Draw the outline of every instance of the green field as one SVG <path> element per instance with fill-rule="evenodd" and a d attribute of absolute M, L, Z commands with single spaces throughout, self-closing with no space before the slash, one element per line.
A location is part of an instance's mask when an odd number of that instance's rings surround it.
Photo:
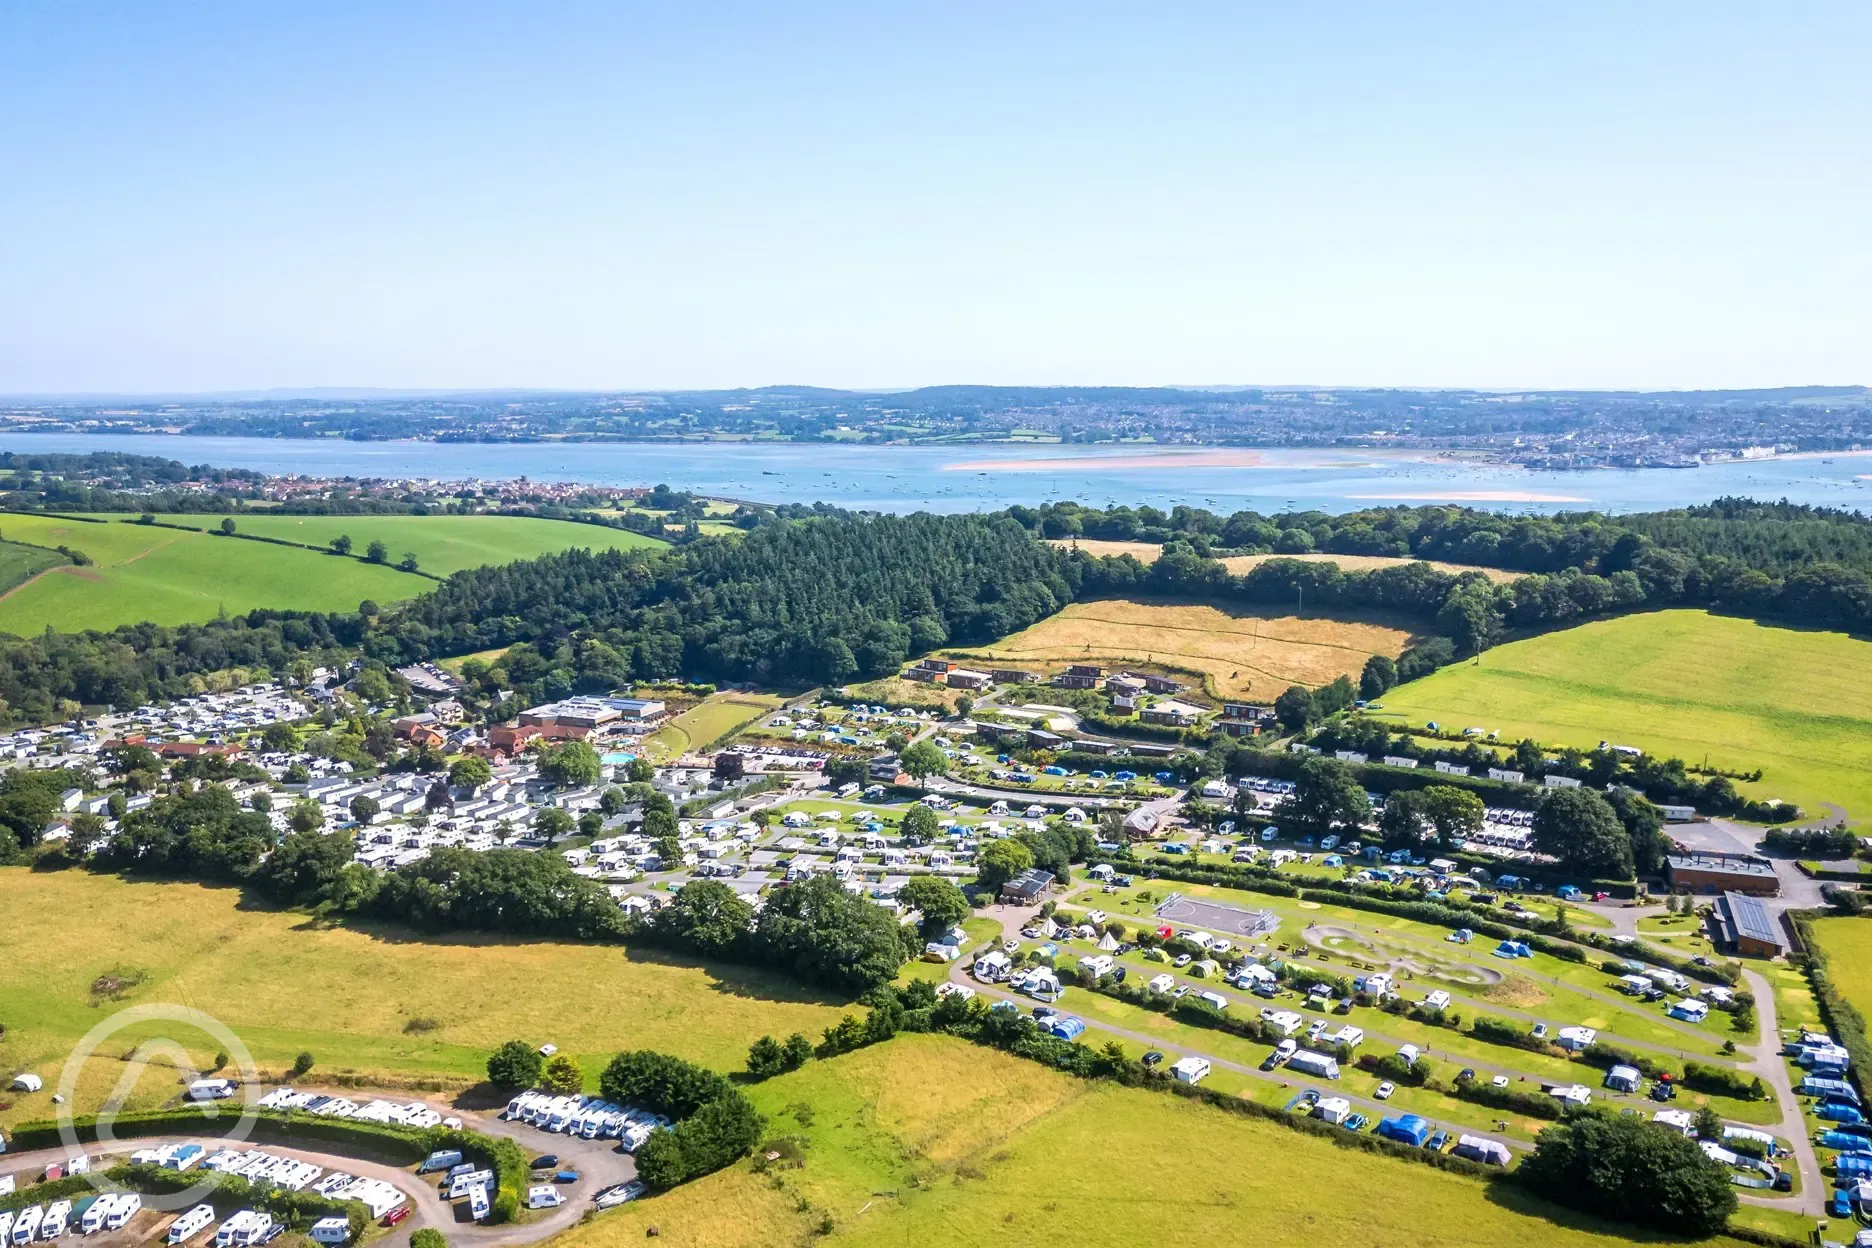
<path fill-rule="evenodd" d="M 0 597 L 0 631 L 32 636 L 49 626 L 58 631 L 107 630 L 128 623 L 174 624 L 214 619 L 223 610 L 233 615 L 259 607 L 305 610 L 354 609 L 364 598 L 388 603 L 429 591 L 435 582 L 390 568 L 301 550 L 156 527 L 117 523 L 92 524 L 50 517 L 10 514 L 0 517 L 0 531 L 11 539 L 49 547 L 63 544 L 86 553 L 95 563 L 88 567 L 60 566 Z"/>
<path fill-rule="evenodd" d="M 426 593 L 436 582 L 392 568 L 291 547 L 132 523 L 120 515 L 95 524 L 37 515 L 0 515 L 0 535 L 44 548 L 68 545 L 92 557 L 94 567 L 62 565 L 0 597 L 0 630 L 26 636 L 50 626 L 59 631 L 101 630 L 143 621 L 168 624 L 210 620 L 220 613 L 239 614 L 258 607 L 300 610 L 349 610 L 367 598 L 384 604 Z M 603 527 L 522 517 L 394 516 L 315 517 L 244 515 L 235 518 L 240 532 L 323 546 L 341 533 L 351 536 L 355 554 L 362 554 L 371 540 L 384 540 L 393 562 L 412 552 L 423 570 L 438 576 L 469 567 L 503 563 L 575 547 L 622 548 L 662 545 L 654 539 Z M 216 528 L 222 516 L 164 516 L 164 521 Z M 8 585 L 6 557 L 0 553 L 0 586 Z"/>
<path fill-rule="evenodd" d="M 514 516 L 304 516 L 259 513 L 234 516 L 239 532 L 324 547 L 341 534 L 352 537 L 354 554 L 362 554 L 372 540 L 383 540 L 394 562 L 413 552 L 421 569 L 439 575 L 475 567 L 507 563 L 574 548 L 629 549 L 666 546 L 660 540 L 627 531 L 567 521 Z M 216 529 L 224 517 L 217 515 L 162 516 L 163 521 Z"/>
<path fill-rule="evenodd" d="M 653 1224 L 661 1241 L 703 1248 L 748 1248 L 818 1242 L 834 1245 L 1070 1244 L 1077 1248 L 1134 1248 L 1141 1244 L 1424 1245 L 1436 1248 L 1522 1242 L 1564 1248 L 1645 1241 L 1648 1237 L 1537 1203 L 1509 1185 L 1483 1183 L 1396 1160 L 1350 1152 L 1263 1121 L 1241 1118 L 1163 1094 L 1081 1081 L 954 1039 L 906 1034 L 882 1045 L 808 1067 L 750 1088 L 783 1155 L 762 1175 L 748 1162 L 585 1223 L 556 1242 L 567 1248 L 615 1248 L 642 1243 Z"/>
<path fill-rule="evenodd" d="M 6 541 L 0 541 L 0 593 L 10 590 L 49 568 L 65 563 L 65 559 L 55 551 Z"/>
<path fill-rule="evenodd" d="M 647 755 L 654 761 L 664 761 L 679 757 L 691 750 L 703 748 L 724 735 L 774 712 L 783 704 L 782 699 L 768 695 L 745 693 L 719 693 L 680 713 L 645 741 Z"/>
<path fill-rule="evenodd" d="M 1546 745 L 1591 748 L 1605 740 L 1736 771 L 1763 770 L 1762 782 L 1741 787 L 1756 797 L 1792 800 L 1816 815 L 1832 802 L 1859 818 L 1872 817 L 1872 644 L 1838 633 L 1793 630 L 1698 611 L 1672 610 L 1597 622 L 1496 647 L 1475 661 L 1453 666 L 1390 691 L 1383 700 L 1384 711 L 1405 722 L 1484 727 L 1511 741 L 1528 735 Z"/>
<path fill-rule="evenodd" d="M 1812 921 L 1811 930 L 1827 958 L 1827 972 L 1839 992 L 1863 1017 L 1872 1019 L 1872 919 L 1839 917 Z M 1798 997 L 1794 998 L 1794 1018 L 1779 1018 L 1782 1028 L 1817 1019 L 1810 992 L 1804 1010 Z M 1785 986 L 1777 985 L 1777 1003 L 1781 1002 L 1783 990 L 1792 996 L 1797 990 L 1793 983 Z"/>
<path fill-rule="evenodd" d="M 490 1049 L 511 1038 L 554 1043 L 581 1059 L 591 1083 L 605 1060 L 621 1048 L 653 1047 L 727 1070 L 741 1067 L 749 1043 L 762 1034 L 802 1031 L 816 1039 L 844 1010 L 795 982 L 737 966 L 711 965 L 614 947 L 480 936 L 419 937 L 395 927 L 322 925 L 299 913 L 256 908 L 233 889 L 162 883 L 130 883 L 73 870 L 54 873 L 0 867 L 7 920 L 0 938 L 0 1072 L 38 1071 L 48 1087 L 0 1112 L 0 1127 L 46 1114 L 60 1066 L 78 1038 L 122 1006 L 171 1001 L 202 1009 L 226 1023 L 249 1046 L 262 1070 L 279 1072 L 302 1050 L 313 1052 L 323 1077 L 350 1071 L 385 1079 L 414 1078 L 461 1086 L 477 1079 Z M 117 1001 L 94 997 L 93 984 L 104 974 L 144 981 Z M 107 1089 L 116 1077 L 89 1062 L 80 1094 Z M 204 1066 L 214 1050 L 199 1035 L 177 1032 L 175 1037 Z M 126 1038 L 161 1030 L 125 1032 L 104 1050 L 116 1057 L 130 1047 Z"/>

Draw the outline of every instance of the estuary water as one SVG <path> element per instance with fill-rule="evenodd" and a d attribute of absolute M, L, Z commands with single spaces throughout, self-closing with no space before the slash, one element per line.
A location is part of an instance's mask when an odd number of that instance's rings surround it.
<path fill-rule="evenodd" d="M 1072 447 L 1006 444 L 916 447 L 767 443 L 500 443 L 368 442 L 183 436 L 8 433 L 0 436 L 0 450 L 21 453 L 115 450 L 280 474 L 570 481 L 619 486 L 667 484 L 713 496 L 777 503 L 825 502 L 848 508 L 898 512 L 991 510 L 1009 505 L 1071 500 L 1091 505 L 1193 505 L 1214 511 L 1312 509 L 1335 513 L 1375 506 L 1447 502 L 1518 513 L 1595 510 L 1614 513 L 1666 509 L 1737 495 L 1872 511 L 1872 452 L 1796 455 L 1678 469 L 1533 470 L 1411 453 L 1358 450 L 1255 450 L 1239 448 Z"/>

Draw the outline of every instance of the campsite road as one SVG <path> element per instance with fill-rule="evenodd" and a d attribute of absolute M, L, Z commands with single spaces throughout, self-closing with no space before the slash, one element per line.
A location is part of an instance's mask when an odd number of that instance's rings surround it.
<path fill-rule="evenodd" d="M 1777 1199 L 1743 1194 L 1742 1198 L 1749 1203 L 1781 1208 L 1797 1205 L 1801 1212 L 1823 1217 L 1827 1188 L 1800 1104 L 1793 1087 L 1787 1061 L 1780 1053 L 1780 1033 L 1774 994 L 1771 985 L 1759 972 L 1746 968 L 1741 972 L 1750 992 L 1754 995 L 1761 1033 L 1758 1041 L 1748 1050 L 1752 1058 L 1743 1068 L 1757 1074 L 1774 1093 L 1783 1119 L 1769 1129 L 1792 1144 L 1802 1187 L 1798 1197 Z"/>

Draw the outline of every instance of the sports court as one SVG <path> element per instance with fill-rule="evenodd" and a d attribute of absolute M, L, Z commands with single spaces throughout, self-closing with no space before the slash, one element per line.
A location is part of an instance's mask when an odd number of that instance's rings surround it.
<path fill-rule="evenodd" d="M 1210 931 L 1252 938 L 1269 934 L 1278 926 L 1279 917 L 1270 911 L 1245 909 L 1227 904 L 1172 895 L 1159 904 L 1154 913 L 1159 920 L 1184 923 Z"/>

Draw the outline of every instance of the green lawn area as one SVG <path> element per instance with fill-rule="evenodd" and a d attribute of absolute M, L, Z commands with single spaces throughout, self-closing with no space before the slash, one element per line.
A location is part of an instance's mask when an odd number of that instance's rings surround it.
<path fill-rule="evenodd" d="M 665 548 L 666 543 L 651 537 L 603 526 L 519 516 L 315 516 L 242 513 L 234 518 L 239 532 L 322 546 L 343 534 L 352 537 L 354 553 L 363 554 L 371 540 L 383 540 L 393 562 L 413 552 L 421 569 L 441 576 L 467 568 L 508 563 L 574 548 L 607 549 Z M 161 520 L 216 529 L 224 517 L 217 515 L 161 516 Z"/>
<path fill-rule="evenodd" d="M 258 908 L 233 890 L 164 883 L 132 883 L 77 871 L 49 873 L 0 867 L 0 896 L 7 898 L 6 957 L 0 964 L 0 1071 L 37 1070 L 48 1086 L 0 1113 L 0 1127 L 47 1115 L 58 1072 L 75 1041 L 121 1006 L 172 1001 L 199 1008 L 224 1022 L 249 1046 L 262 1070 L 279 1072 L 303 1049 L 316 1055 L 318 1073 L 433 1079 L 448 1087 L 480 1079 L 487 1053 L 509 1038 L 553 1044 L 581 1059 L 591 1087 L 605 1061 L 620 1049 L 649 1046 L 724 1070 L 739 1070 L 752 1039 L 800 1031 L 815 1039 L 847 1009 L 846 1003 L 765 972 L 607 946 L 485 936 L 418 937 L 403 929 L 374 925 L 324 926 L 302 913 Z M 205 1070 L 215 1046 L 199 1033 L 149 1026 L 116 1037 L 102 1050 L 115 1058 L 129 1049 L 128 1036 L 171 1033 Z M 77 1101 L 95 1104 L 117 1079 L 110 1062 L 90 1062 Z M 147 977 L 119 1002 L 92 996 L 93 981 L 106 974 Z M 139 1098 L 160 1100 L 172 1087 L 140 1090 Z"/>
<path fill-rule="evenodd" d="M 50 517 L 9 514 L 0 518 L 0 531 L 18 540 L 44 546 L 66 545 L 91 556 L 94 567 L 62 566 L 0 598 L 0 631 L 32 636 L 50 626 L 59 631 L 108 630 L 123 624 L 147 621 L 162 624 L 207 621 L 224 611 L 236 615 L 258 607 L 303 610 L 346 610 L 366 599 L 389 603 L 427 592 L 435 582 L 390 568 L 296 549 L 151 526 L 117 523 L 92 524 Z"/>
<path fill-rule="evenodd" d="M 1565 1248 L 1653 1241 L 1653 1237 L 1540 1204 L 1508 1184 L 1491 1185 L 1393 1159 L 1350 1152 L 1275 1125 L 1158 1093 L 1072 1079 L 1015 1058 L 943 1037 L 908 1035 L 750 1088 L 783 1158 L 759 1174 L 748 1161 L 662 1196 L 597 1216 L 557 1241 L 566 1248 L 616 1248 L 644 1242 L 652 1224 L 663 1241 L 701 1248 L 747 1248 L 821 1242 L 831 1245 L 1071 1244 L 1076 1248 L 1134 1248 L 1139 1244 L 1418 1245 L 1435 1248 L 1523 1242 Z M 1213 1074 L 1209 1085 L 1231 1090 Z"/>
<path fill-rule="evenodd" d="M 1642 747 L 1656 754 L 1743 771 L 1762 768 L 1764 779 L 1743 789 L 1758 797 L 1791 800 L 1817 815 L 1826 801 L 1841 805 L 1857 818 L 1872 816 L 1872 643 L 1835 633 L 1778 628 L 1694 610 L 1672 610 L 1599 621 L 1494 648 L 1480 657 L 1395 688 L 1383 699 L 1386 716 L 1417 725 L 1427 721 L 1487 727 L 1509 740 L 1530 736 L 1546 745 L 1592 748 L 1602 740 Z"/>

